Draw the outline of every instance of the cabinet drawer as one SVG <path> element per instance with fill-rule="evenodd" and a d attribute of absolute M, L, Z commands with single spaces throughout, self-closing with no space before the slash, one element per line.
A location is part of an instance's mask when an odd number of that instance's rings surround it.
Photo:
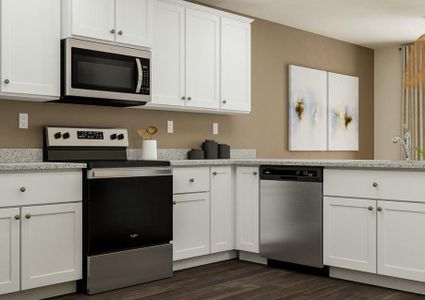
<path fill-rule="evenodd" d="M 0 190 L 1 192 L 0 207 L 26 205 L 43 204 L 82 201 L 82 173 L 80 169 L 77 171 L 62 171 L 30 172 L 8 173 L 0 173 Z"/>
<path fill-rule="evenodd" d="M 373 199 L 382 199 L 408 201 L 425 202 L 425 172 L 411 171 L 385 171 L 363 170 L 352 170 L 324 169 L 324 195 L 328 196 L 351 197 Z"/>
<path fill-rule="evenodd" d="M 210 190 L 209 175 L 209 167 L 203 167 L 201 168 L 177 168 L 173 169 L 173 193 L 176 194 L 188 193 L 201 192 L 205 192 Z"/>

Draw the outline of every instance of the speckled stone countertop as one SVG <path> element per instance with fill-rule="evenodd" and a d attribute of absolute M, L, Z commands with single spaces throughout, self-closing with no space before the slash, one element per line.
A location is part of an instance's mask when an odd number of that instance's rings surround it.
<path fill-rule="evenodd" d="M 31 171 L 44 170 L 51 170 L 72 169 L 81 169 L 86 168 L 86 164 L 78 163 L 57 163 L 35 162 L 21 162 L 19 163 L 0 163 L 0 171 L 23 171 L 27 170 Z"/>
<path fill-rule="evenodd" d="M 300 166 L 313 166 L 335 168 L 366 168 L 389 169 L 425 169 L 425 161 L 402 161 L 380 160 L 331 160 L 309 159 L 232 159 L 228 160 L 171 160 L 171 166 L 203 166 L 226 165 L 243 165 L 248 166 L 271 165 Z"/>

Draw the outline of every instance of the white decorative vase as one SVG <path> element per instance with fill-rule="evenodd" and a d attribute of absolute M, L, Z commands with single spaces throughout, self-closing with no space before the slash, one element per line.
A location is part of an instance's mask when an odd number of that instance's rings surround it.
<path fill-rule="evenodd" d="M 143 146 L 142 159 L 145 160 L 157 160 L 157 141 L 155 140 L 144 140 L 143 142 Z"/>

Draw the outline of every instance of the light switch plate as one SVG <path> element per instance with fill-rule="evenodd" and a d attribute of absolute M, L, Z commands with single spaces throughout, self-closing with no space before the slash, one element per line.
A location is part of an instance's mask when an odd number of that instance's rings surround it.
<path fill-rule="evenodd" d="M 219 133 L 219 124 L 217 123 L 213 123 L 213 135 L 218 135 Z"/>
<path fill-rule="evenodd" d="M 22 129 L 28 129 L 28 113 L 19 113 L 19 128 Z"/>
<path fill-rule="evenodd" d="M 172 134 L 174 131 L 173 121 L 172 120 L 168 120 L 167 123 L 167 133 Z"/>

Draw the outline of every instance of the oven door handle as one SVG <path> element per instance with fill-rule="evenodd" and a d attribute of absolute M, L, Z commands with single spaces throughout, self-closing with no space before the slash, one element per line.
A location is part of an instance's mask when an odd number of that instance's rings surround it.
<path fill-rule="evenodd" d="M 172 172 L 171 168 L 128 168 L 124 169 L 116 168 L 107 168 L 103 169 L 96 169 L 88 170 L 87 177 L 89 179 L 98 179 L 119 178 L 142 177 L 172 176 Z"/>
<path fill-rule="evenodd" d="M 141 88 L 142 86 L 143 76 L 143 72 L 141 62 L 142 61 L 138 58 L 136 58 L 136 62 L 138 73 L 138 78 L 137 82 L 136 93 L 140 93 Z"/>

